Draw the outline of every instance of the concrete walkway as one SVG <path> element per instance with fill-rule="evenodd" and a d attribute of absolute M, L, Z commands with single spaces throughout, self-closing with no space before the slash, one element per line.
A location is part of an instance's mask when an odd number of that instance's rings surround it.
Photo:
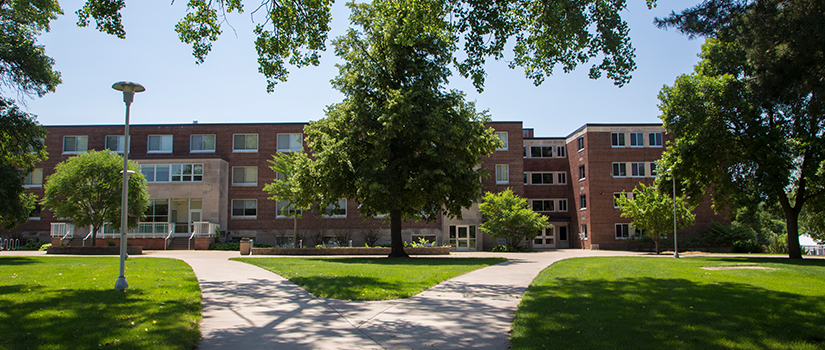
<path fill-rule="evenodd" d="M 251 265 L 227 260 L 239 256 L 237 252 L 169 251 L 149 252 L 148 256 L 182 259 L 192 267 L 199 280 L 203 294 L 204 308 L 201 329 L 203 336 L 199 349 L 452 349 L 507 349 L 512 318 L 526 288 L 543 268 L 559 260 L 575 257 L 596 256 L 627 256 L 635 253 L 610 251 L 559 250 L 539 253 L 453 253 L 453 257 L 500 256 L 508 258 L 507 262 L 471 272 L 440 284 L 411 298 L 391 301 L 346 301 L 316 298 L 294 284 L 275 274 Z"/>

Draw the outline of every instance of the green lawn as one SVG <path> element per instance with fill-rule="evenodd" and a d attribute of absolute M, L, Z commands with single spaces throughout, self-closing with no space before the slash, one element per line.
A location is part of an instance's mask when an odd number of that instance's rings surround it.
<path fill-rule="evenodd" d="M 588 258 L 563 260 L 545 269 L 529 287 L 515 316 L 512 334 L 512 349 L 825 349 L 825 260 L 794 261 L 786 259 L 752 258 L 634 258 Z M 763 270 L 707 270 L 700 268 L 713 266 L 757 266 L 771 268 Z"/>
<path fill-rule="evenodd" d="M 302 287 L 312 294 L 318 297 L 348 300 L 386 300 L 411 297 L 445 280 L 480 268 L 506 261 L 502 258 L 421 258 L 399 259 L 377 258 L 232 258 L 236 260 L 255 265 L 271 271 Z"/>
<path fill-rule="evenodd" d="M 106 348 L 129 349 L 194 349 L 200 338 L 199 323 L 201 319 L 201 297 L 198 282 L 190 267 L 182 261 L 172 259 L 132 258 L 126 262 L 126 276 L 130 287 L 125 291 L 112 290 L 120 270 L 118 257 L 0 257 L 0 349 L 95 349 Z"/>

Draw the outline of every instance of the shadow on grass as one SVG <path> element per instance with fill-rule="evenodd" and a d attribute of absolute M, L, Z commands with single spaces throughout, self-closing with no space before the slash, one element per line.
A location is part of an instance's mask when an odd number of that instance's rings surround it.
<path fill-rule="evenodd" d="M 712 261 L 739 264 L 778 264 L 798 266 L 825 266 L 825 259 L 790 259 L 786 257 L 774 257 L 754 258 L 728 257 L 730 258 L 722 257 L 714 257 Z"/>
<path fill-rule="evenodd" d="M 398 265 L 413 266 L 426 266 L 437 265 L 458 266 L 477 265 L 487 263 L 503 262 L 507 260 L 503 258 L 411 258 L 323 258 L 312 257 L 314 258 L 303 258 L 301 259 L 320 261 L 329 263 L 348 264 L 368 264 L 392 266 Z"/>
<path fill-rule="evenodd" d="M 33 258 L 27 257 L 0 257 L 0 266 L 5 266 L 26 265 L 42 263 L 38 260 Z"/>
<path fill-rule="evenodd" d="M 16 301 L 0 300 L 0 345 L 4 349 L 68 348 L 77 349 L 97 349 L 103 346 L 112 345 L 119 349 L 141 349 L 180 348 L 172 345 L 180 345 L 183 338 L 190 349 L 196 345 L 200 335 L 197 326 L 183 327 L 179 324 L 153 324 L 152 320 L 175 320 L 179 315 L 190 314 L 201 307 L 195 301 L 167 301 L 156 311 L 146 312 L 141 290 L 118 291 L 112 290 L 48 290 L 30 286 L 13 285 L 2 287 L 1 292 Z"/>
<path fill-rule="evenodd" d="M 538 349 L 548 347 L 570 349 L 622 348 L 629 349 L 657 349 L 673 347 L 686 349 L 757 348 L 825 349 L 825 300 L 769 290 L 738 283 L 699 283 L 683 279 L 625 278 L 618 281 L 556 278 L 550 284 L 529 287 L 513 326 L 520 329 L 512 339 L 513 349 Z M 767 262 L 776 262 L 776 259 L 763 259 Z M 785 261 L 796 266 L 798 261 Z"/>

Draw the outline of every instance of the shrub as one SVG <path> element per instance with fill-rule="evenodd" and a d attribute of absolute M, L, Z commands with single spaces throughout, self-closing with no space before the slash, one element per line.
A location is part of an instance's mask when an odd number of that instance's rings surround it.
<path fill-rule="evenodd" d="M 491 252 L 530 252 L 533 250 L 528 246 L 524 246 L 514 247 L 506 245 L 495 245 L 491 250 Z"/>
<path fill-rule="evenodd" d="M 211 250 L 234 251 L 240 251 L 240 242 L 228 242 L 226 243 L 211 243 L 208 249 Z M 259 243 L 254 243 L 252 247 L 259 248 L 269 248 L 273 247 L 272 245 Z"/>
<path fill-rule="evenodd" d="M 32 240 L 30 240 L 24 245 L 19 247 L 18 250 L 25 250 L 30 251 L 41 250 L 40 247 L 46 244 L 51 244 L 48 242 L 44 242 Z"/>
<path fill-rule="evenodd" d="M 51 243 L 47 243 L 42 245 L 41 245 L 39 249 L 37 250 L 41 251 L 45 251 L 50 247 L 53 245 Z"/>

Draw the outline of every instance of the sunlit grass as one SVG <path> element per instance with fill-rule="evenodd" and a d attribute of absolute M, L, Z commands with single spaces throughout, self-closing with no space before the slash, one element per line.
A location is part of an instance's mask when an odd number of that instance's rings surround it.
<path fill-rule="evenodd" d="M 825 349 L 825 260 L 803 260 L 752 258 L 637 258 L 585 258 L 560 261 L 544 270 L 529 287 L 516 313 L 512 334 L 512 349 Z M 755 266 L 769 269 L 742 269 L 706 270 L 701 268 L 713 266 Z"/>
<path fill-rule="evenodd" d="M 404 298 L 415 295 L 447 279 L 484 267 L 507 261 L 502 258 L 418 258 L 400 259 L 378 258 L 233 258 L 236 260 L 262 267 L 275 273 L 302 287 L 312 294 L 318 297 L 348 300 L 386 300 Z"/>
<path fill-rule="evenodd" d="M 189 266 L 181 261 L 172 259 L 134 258 L 126 262 L 126 276 L 130 287 L 125 291 L 113 290 L 119 271 L 119 260 L 115 257 L 0 257 L 0 349 L 98 349 L 103 348 L 132 349 L 194 349 L 200 338 L 199 323 L 201 319 L 201 296 L 197 279 Z"/>

